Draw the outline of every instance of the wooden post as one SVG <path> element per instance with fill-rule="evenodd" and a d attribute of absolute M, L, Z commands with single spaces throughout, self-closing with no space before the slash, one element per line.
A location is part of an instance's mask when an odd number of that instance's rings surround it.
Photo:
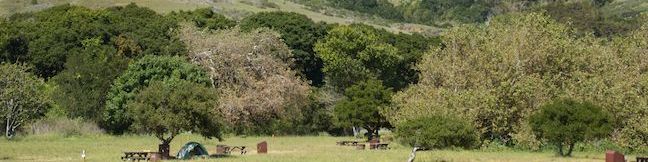
<path fill-rule="evenodd" d="M 257 154 L 267 154 L 267 143 L 268 142 L 264 141 L 257 144 Z"/>
<path fill-rule="evenodd" d="M 625 162 L 625 160 L 624 155 L 616 151 L 608 150 L 606 153 L 606 162 Z"/>

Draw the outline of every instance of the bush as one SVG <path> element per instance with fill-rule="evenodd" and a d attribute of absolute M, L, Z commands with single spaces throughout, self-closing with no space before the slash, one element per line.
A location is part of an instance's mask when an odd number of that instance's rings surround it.
<path fill-rule="evenodd" d="M 550 143 L 555 145 L 560 156 L 571 156 L 575 143 L 587 140 L 593 140 L 607 136 L 612 130 L 612 120 L 610 115 L 597 106 L 587 102 L 581 103 L 573 100 L 565 99 L 561 99 L 542 106 L 540 112 L 532 115 L 530 119 L 530 124 L 534 132 L 537 137 L 546 139 Z M 566 153 L 563 151 L 565 146 L 568 148 Z"/>
<path fill-rule="evenodd" d="M 474 127 L 467 122 L 459 119 L 442 116 L 429 116 L 407 121 L 398 125 L 397 127 L 396 134 L 399 140 L 403 143 L 410 146 L 423 147 L 427 149 L 437 148 L 460 147 L 467 149 L 476 146 L 478 139 L 477 133 Z"/>

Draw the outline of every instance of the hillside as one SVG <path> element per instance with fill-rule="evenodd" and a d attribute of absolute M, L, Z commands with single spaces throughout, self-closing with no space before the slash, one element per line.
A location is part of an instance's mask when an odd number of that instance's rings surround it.
<path fill-rule="evenodd" d="M 218 12 L 234 19 L 240 19 L 245 16 L 255 12 L 270 11 L 286 11 L 299 13 L 307 16 L 315 21 L 323 21 L 329 23 L 349 24 L 352 23 L 364 23 L 376 27 L 385 29 L 389 31 L 409 33 L 413 32 L 435 34 L 439 32 L 440 28 L 417 24 L 390 22 L 375 16 L 365 15 L 346 10 L 329 8 L 325 11 L 319 12 L 314 11 L 303 5 L 286 0 L 270 0 L 266 1 L 252 0 L 36 0 L 37 4 L 32 4 L 32 0 L 0 0 L 0 15 L 5 16 L 15 13 L 36 11 L 53 6 L 68 3 L 74 5 L 78 5 L 93 8 L 99 8 L 113 6 L 122 6 L 131 3 L 135 3 L 141 6 L 147 7 L 161 13 L 167 13 L 172 11 L 187 10 L 192 10 L 197 8 L 212 7 Z"/>
<path fill-rule="evenodd" d="M 615 0 L 614 2 L 604 7 L 603 10 L 610 15 L 619 15 L 623 16 L 624 14 L 633 13 L 645 12 L 648 11 L 648 1 L 644 0 Z"/>

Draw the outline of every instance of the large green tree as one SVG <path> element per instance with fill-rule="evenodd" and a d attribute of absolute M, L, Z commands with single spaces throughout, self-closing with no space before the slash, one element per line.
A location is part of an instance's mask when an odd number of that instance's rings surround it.
<path fill-rule="evenodd" d="M 138 92 L 133 99 L 128 102 L 127 106 L 128 112 L 133 118 L 133 127 L 138 130 L 151 133 L 161 141 L 161 152 L 164 157 L 169 157 L 169 145 L 176 135 L 189 131 L 200 134 L 207 138 L 216 138 L 221 140 L 221 131 L 223 128 L 222 119 L 222 115 L 213 109 L 216 106 L 218 98 L 214 90 L 206 85 L 184 80 L 174 78 L 163 81 L 154 81 L 147 87 Z"/>
<path fill-rule="evenodd" d="M 546 139 L 550 143 L 557 146 L 559 156 L 571 156 L 576 143 L 588 140 L 596 140 L 608 136 L 612 129 L 614 124 L 610 115 L 599 107 L 591 103 L 587 102 L 582 103 L 577 101 L 566 99 L 561 99 L 549 103 L 542 106 L 539 111 L 531 116 L 529 121 L 534 132 L 538 137 Z M 565 153 L 565 146 L 567 149 Z"/>
<path fill-rule="evenodd" d="M 2 120 L 0 123 L 4 123 L 5 136 L 8 138 L 12 138 L 20 127 L 23 126 L 36 119 L 43 116 L 49 107 L 51 102 L 46 93 L 44 93 L 45 84 L 42 79 L 29 72 L 27 67 L 23 65 L 11 64 L 4 63 L 0 65 L 0 93 L 0 117 Z"/>
<path fill-rule="evenodd" d="M 133 100 L 137 92 L 147 87 L 151 82 L 158 81 L 163 81 L 171 79 L 176 79 L 185 80 L 207 86 L 211 85 L 208 76 L 201 68 L 196 65 L 191 64 L 181 57 L 161 56 L 146 56 L 135 62 L 129 65 L 125 72 L 114 81 L 107 95 L 107 102 L 103 114 L 103 119 L 102 126 L 112 133 L 122 133 L 126 131 L 132 123 L 132 116 L 128 115 L 126 105 L 129 101 Z"/>
<path fill-rule="evenodd" d="M 401 87 L 398 85 L 400 78 L 397 72 L 398 65 L 403 59 L 396 48 L 391 45 L 380 40 L 374 29 L 366 26 L 339 26 L 330 30 L 326 37 L 316 44 L 315 50 L 324 63 L 323 71 L 326 75 L 326 82 L 335 88 L 339 91 L 343 91 L 348 87 L 357 83 L 371 79 L 383 80 L 388 87 Z"/>
<path fill-rule="evenodd" d="M 295 61 L 294 69 L 301 72 L 306 78 L 312 82 L 311 85 L 320 86 L 323 84 L 322 61 L 313 50 L 315 43 L 326 35 L 327 27 L 324 23 L 316 23 L 304 15 L 290 12 L 261 12 L 248 16 L 240 22 L 241 29 L 248 32 L 258 28 L 265 27 L 278 31 L 284 41 L 292 50 L 293 57 Z"/>
<path fill-rule="evenodd" d="M 83 40 L 98 38 L 101 45 L 110 45 L 119 50 L 136 49 L 131 51 L 128 57 L 140 57 L 144 55 L 176 55 L 184 52 L 184 46 L 175 36 L 173 29 L 177 27 L 177 22 L 173 19 L 167 18 L 149 9 L 130 4 L 126 6 L 113 7 L 99 10 L 94 10 L 82 7 L 66 5 L 52 7 L 38 12 L 17 14 L 10 17 L 7 23 L 10 29 L 9 45 L 5 45 L 0 51 L 4 51 L 0 61 L 18 61 L 27 63 L 34 67 L 33 71 L 39 76 L 47 79 L 54 76 L 63 70 L 67 57 L 83 49 Z"/>
<path fill-rule="evenodd" d="M 386 118 L 382 113 L 391 103 L 391 99 L 392 93 L 390 88 L 383 86 L 381 82 L 376 80 L 370 80 L 361 82 L 346 89 L 344 94 L 345 98 L 336 103 L 334 110 L 338 125 L 345 127 L 359 126 L 367 130 L 367 138 L 370 140 L 379 135 L 380 128 L 391 126 L 390 125 Z"/>

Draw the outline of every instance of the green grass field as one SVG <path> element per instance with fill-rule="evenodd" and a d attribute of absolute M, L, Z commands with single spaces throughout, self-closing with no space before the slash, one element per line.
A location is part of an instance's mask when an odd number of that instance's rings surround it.
<path fill-rule="evenodd" d="M 230 157 L 202 160 L 197 161 L 248 161 L 273 162 L 278 161 L 287 162 L 319 161 L 323 162 L 336 161 L 342 162 L 351 161 L 373 161 L 378 162 L 407 161 L 411 148 L 392 143 L 390 150 L 357 150 L 353 147 L 335 145 L 336 141 L 352 139 L 348 137 L 314 136 L 294 137 L 226 137 L 224 141 L 211 140 L 195 135 L 184 134 L 179 136 L 172 142 L 171 151 L 174 155 L 182 145 L 190 141 L 195 141 L 203 144 L 210 153 L 214 153 L 216 144 L 239 145 L 245 145 L 250 147 L 250 152 L 245 155 L 234 154 Z M 123 151 L 148 150 L 157 150 L 158 140 L 150 136 L 113 136 L 105 135 L 74 137 L 66 137 L 51 135 L 21 137 L 11 141 L 0 139 L 0 161 L 81 161 L 80 152 L 86 149 L 87 161 L 119 161 Z M 481 151 L 466 151 L 436 150 L 430 151 L 418 152 L 416 161 L 420 162 L 453 161 L 462 162 L 475 161 L 498 162 L 543 162 L 547 161 L 564 162 L 577 162 L 600 161 L 604 160 L 604 152 L 575 152 L 573 158 L 562 158 L 556 157 L 550 152 L 499 151 L 495 152 Z M 269 149 L 269 154 L 256 154 L 256 143 L 267 140 Z"/>

